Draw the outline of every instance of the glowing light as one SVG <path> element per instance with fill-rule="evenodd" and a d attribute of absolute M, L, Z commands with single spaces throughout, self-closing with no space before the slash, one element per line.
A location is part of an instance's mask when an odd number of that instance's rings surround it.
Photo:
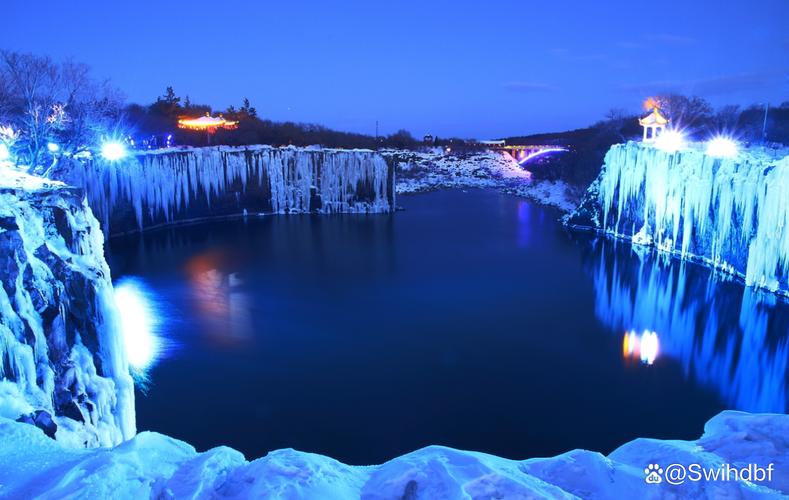
<path fill-rule="evenodd" d="M 722 158 L 729 158 L 737 156 L 738 152 L 738 144 L 733 140 L 725 137 L 719 136 L 708 141 L 706 152 L 708 155 Z"/>
<path fill-rule="evenodd" d="M 178 120 L 178 127 L 180 128 L 194 130 L 202 130 L 211 133 L 215 132 L 218 128 L 229 129 L 236 129 L 239 122 L 226 120 L 222 117 L 212 117 L 208 115 L 198 118 L 186 118 Z"/>
<path fill-rule="evenodd" d="M 623 340 L 623 354 L 625 358 L 633 358 L 638 359 L 645 364 L 652 365 L 657 357 L 659 350 L 659 342 L 657 332 L 646 330 L 639 335 L 635 330 L 631 330 L 625 333 Z"/>
<path fill-rule="evenodd" d="M 674 129 L 670 129 L 663 132 L 658 136 L 654 143 L 656 147 L 667 152 L 675 152 L 686 147 L 686 140 L 684 134 L 678 130 Z"/>
<path fill-rule="evenodd" d="M 1 143 L 0 144 L 0 161 L 6 161 L 10 159 L 10 152 L 8 148 L 5 144 Z"/>
<path fill-rule="evenodd" d="M 115 300 L 120 316 L 120 321 L 126 353 L 129 363 L 134 369 L 142 371 L 151 366 L 162 353 L 162 341 L 157 334 L 157 328 L 160 322 L 154 302 L 150 298 L 150 294 L 140 280 L 133 278 L 125 278 L 115 285 Z"/>
<path fill-rule="evenodd" d="M 125 157 L 127 153 L 125 146 L 119 142 L 114 141 L 112 142 L 108 142 L 103 144 L 101 148 L 101 154 L 104 159 L 111 161 L 116 161 L 121 159 Z"/>
<path fill-rule="evenodd" d="M 47 144 L 47 148 L 49 152 L 53 153 L 59 151 L 60 148 L 58 144 L 50 142 L 50 143 Z"/>
<path fill-rule="evenodd" d="M 549 153 L 558 152 L 564 152 L 568 150 L 565 148 L 555 147 L 557 148 L 547 148 L 536 151 L 529 154 L 523 157 L 517 163 L 523 164 L 535 158 Z"/>

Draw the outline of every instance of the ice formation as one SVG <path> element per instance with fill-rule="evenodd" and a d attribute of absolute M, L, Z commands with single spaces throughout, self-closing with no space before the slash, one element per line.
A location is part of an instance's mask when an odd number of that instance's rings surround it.
<path fill-rule="evenodd" d="M 72 449 L 45 437 L 39 429 L 0 418 L 0 496 L 8 498 L 181 498 L 208 499 L 213 498 L 364 499 L 575 498 L 621 499 L 626 498 L 772 498 L 789 494 L 789 443 L 789 415 L 753 415 L 725 411 L 706 423 L 703 437 L 695 441 L 639 439 L 626 444 L 607 455 L 578 449 L 555 457 L 519 461 L 438 446 L 427 447 L 376 466 L 349 466 L 324 456 L 284 449 L 250 462 L 232 448 L 220 447 L 200 453 L 186 443 L 147 431 L 111 450 Z M 644 470 L 649 463 L 665 467 L 674 464 L 698 464 L 708 470 L 719 471 L 726 463 L 738 469 L 754 463 L 766 473 L 760 480 L 694 481 L 687 478 L 683 484 L 647 484 Z M 768 479 L 766 468 L 773 470 Z"/>
<path fill-rule="evenodd" d="M 663 266 L 653 256 L 634 254 L 625 259 L 616 249 L 617 242 L 601 242 L 598 248 L 599 260 L 590 264 L 595 286 L 595 312 L 597 317 L 615 332 L 637 331 L 655 331 L 660 344 L 660 357 L 668 357 L 680 363 L 686 377 L 714 390 L 729 407 L 748 411 L 785 413 L 789 408 L 789 307 L 773 295 L 746 288 L 736 283 L 721 283 L 714 273 L 692 268 L 695 264 L 682 261 Z"/>
<path fill-rule="evenodd" d="M 176 221 L 223 215 L 236 215 L 245 213 L 340 212 L 387 212 L 394 208 L 394 185 L 393 172 L 379 154 L 366 150 L 339 150 L 307 148 L 255 146 L 241 148 L 223 147 L 167 149 L 141 153 L 120 161 L 97 160 L 72 163 L 58 175 L 62 180 L 85 189 L 90 205 L 100 220 L 105 231 L 113 234 Z"/>
<path fill-rule="evenodd" d="M 58 439 L 77 446 L 111 446 L 135 435 L 133 385 L 117 324 L 109 269 L 103 256 L 103 237 L 97 221 L 78 190 L 16 171 L 9 167 L 0 167 L 0 329 L 0 415 L 13 419 L 20 418 L 46 427 Z"/>
<path fill-rule="evenodd" d="M 749 149 L 731 158 L 718 158 L 706 155 L 699 147 L 688 147 L 672 153 L 641 143 L 630 142 L 613 146 L 606 155 L 603 170 L 591 190 L 600 208 L 598 213 L 591 216 L 592 224 L 612 235 L 629 238 L 640 244 L 654 244 L 659 250 L 676 254 L 683 258 L 700 260 L 715 268 L 742 277 L 747 285 L 789 294 L 789 155 L 784 151 Z"/>

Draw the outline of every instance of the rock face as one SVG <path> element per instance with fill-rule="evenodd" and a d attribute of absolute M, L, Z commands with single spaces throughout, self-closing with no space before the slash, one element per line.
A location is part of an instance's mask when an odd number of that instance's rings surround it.
<path fill-rule="evenodd" d="M 57 439 L 78 446 L 113 446 L 135 434 L 133 381 L 130 376 L 120 333 L 116 325 L 110 273 L 103 256 L 103 236 L 80 190 L 29 176 L 0 166 L 0 415 L 14 419 L 21 418 L 56 433 Z"/>
<path fill-rule="evenodd" d="M 389 499 L 550 498 L 563 499 L 590 498 L 619 500 L 626 498 L 775 498 L 789 495 L 789 415 L 723 412 L 706 423 L 703 437 L 694 441 L 636 439 L 607 455 L 578 449 L 555 457 L 519 461 L 439 446 L 426 447 L 377 466 L 349 466 L 324 456 L 284 449 L 250 462 L 241 453 L 223 446 L 199 454 L 186 443 L 156 433 L 144 432 L 112 450 L 76 450 L 46 438 L 39 428 L 0 419 L 0 496 L 12 498 L 188 498 Z M 648 483 L 646 471 L 652 464 L 660 481 Z M 739 480 L 749 467 L 749 481 Z"/>
<path fill-rule="evenodd" d="M 265 213 L 315 212 L 320 213 L 355 212 L 388 212 L 394 208 L 394 168 L 389 166 L 379 154 L 366 150 L 336 150 L 286 147 L 251 146 L 242 148 L 216 147 L 161 150 L 138 154 L 118 162 L 99 160 L 69 163 L 56 175 L 60 180 L 85 189 L 89 204 L 101 222 L 105 233 L 112 235 L 170 223 L 210 217 Z"/>
<path fill-rule="evenodd" d="M 716 269 L 741 277 L 747 285 L 789 295 L 789 161 L 788 151 L 762 150 L 747 150 L 732 158 L 714 158 L 693 147 L 670 153 L 642 143 L 630 142 L 613 146 L 607 154 L 601 174 L 589 189 L 583 204 L 566 220 L 570 226 L 590 228 L 617 237 L 628 239 L 637 244 L 653 245 L 661 251 L 674 254 L 684 259 L 698 260 Z"/>

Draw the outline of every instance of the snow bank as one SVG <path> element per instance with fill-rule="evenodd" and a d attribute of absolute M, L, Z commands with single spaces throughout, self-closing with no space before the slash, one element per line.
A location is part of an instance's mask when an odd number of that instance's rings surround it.
<path fill-rule="evenodd" d="M 523 168 L 508 154 L 490 151 L 452 154 L 444 154 L 440 149 L 430 152 L 418 152 L 398 150 L 384 150 L 380 152 L 388 162 L 397 168 L 396 192 L 402 194 L 449 188 L 483 188 L 494 189 L 556 207 L 565 212 L 573 210 L 576 205 L 571 187 L 561 181 L 541 181 L 533 179 L 531 173 Z"/>
<path fill-rule="evenodd" d="M 621 447 L 608 456 L 578 449 L 556 457 L 519 461 L 437 446 L 426 447 L 375 467 L 348 466 L 327 457 L 287 449 L 275 451 L 262 458 L 249 462 L 238 452 L 222 446 L 199 454 L 185 443 L 147 431 L 111 450 L 71 449 L 45 437 L 39 429 L 0 418 L 0 495 L 11 498 L 273 498 L 456 499 L 479 498 L 591 498 L 606 499 L 639 498 L 766 498 L 789 494 L 789 415 L 755 415 L 725 411 L 707 422 L 702 438 L 695 441 L 665 441 L 640 438 Z M 727 463 L 740 468 L 752 463 L 767 468 L 772 462 L 774 470 L 769 481 L 689 481 L 679 485 L 646 483 L 644 470 L 649 463 L 663 466 L 698 463 L 715 470 Z"/>
<path fill-rule="evenodd" d="M 393 172 L 380 155 L 368 150 L 342 150 L 307 148 L 254 146 L 241 148 L 221 147 L 170 149 L 141 153 L 118 162 L 99 160 L 73 163 L 57 175 L 68 183 L 85 189 L 89 203 L 101 221 L 105 232 L 115 234 L 157 225 L 200 218 L 251 213 L 335 212 L 389 212 L 394 206 Z"/>
<path fill-rule="evenodd" d="M 133 387 L 115 318 L 110 272 L 103 255 L 103 237 L 97 222 L 79 190 L 31 176 L 6 167 L 0 167 L 0 326 L 0 415 L 12 418 L 22 417 L 53 430 L 52 421 L 57 425 L 57 438 L 79 446 L 111 446 L 135 434 Z"/>
<path fill-rule="evenodd" d="M 732 158 L 714 158 L 693 147 L 670 153 L 640 142 L 613 146 L 606 155 L 605 164 L 599 178 L 591 187 L 586 201 L 569 220 L 570 225 L 590 226 L 614 236 L 628 238 L 637 243 L 654 245 L 658 250 L 678 255 L 682 258 L 700 260 L 714 268 L 742 277 L 747 285 L 764 288 L 774 292 L 789 293 L 789 158 L 786 151 L 747 150 Z"/>

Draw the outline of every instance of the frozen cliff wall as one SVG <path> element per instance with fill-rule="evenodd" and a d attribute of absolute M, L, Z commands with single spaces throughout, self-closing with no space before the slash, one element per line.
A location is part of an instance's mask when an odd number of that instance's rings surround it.
<path fill-rule="evenodd" d="M 760 287 L 785 294 L 789 293 L 789 158 L 784 151 L 750 150 L 742 152 L 734 158 L 714 158 L 693 147 L 671 153 L 640 143 L 630 142 L 613 146 L 606 155 L 602 172 L 590 189 L 584 202 L 568 220 L 570 226 L 586 226 L 641 244 L 653 245 L 662 251 L 676 254 L 682 258 L 699 260 L 715 268 L 740 276 L 748 286 Z"/>
<path fill-rule="evenodd" d="M 103 256 L 103 236 L 81 191 L 56 182 L 45 181 L 0 165 L 0 415 L 37 424 L 62 441 L 79 446 L 110 446 L 134 436 L 135 430 L 133 385 L 119 331 L 115 323 L 114 302 L 109 270 Z"/>
<path fill-rule="evenodd" d="M 100 160 L 72 163 L 58 178 L 86 190 L 89 204 L 100 220 L 105 233 L 116 234 L 168 223 L 208 217 L 234 215 L 246 213 L 337 212 L 388 212 L 394 209 L 394 170 L 375 152 L 363 150 L 341 150 L 257 146 L 242 148 L 218 147 L 161 150 L 137 154 L 116 163 Z"/>

